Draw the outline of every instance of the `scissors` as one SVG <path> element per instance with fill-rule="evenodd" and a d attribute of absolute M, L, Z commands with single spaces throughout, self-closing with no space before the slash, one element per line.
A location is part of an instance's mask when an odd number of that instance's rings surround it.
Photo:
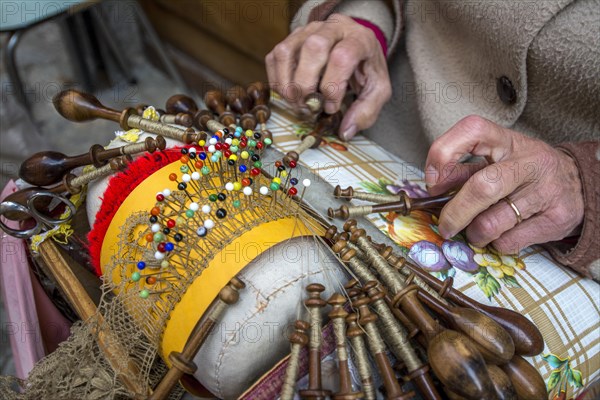
<path fill-rule="evenodd" d="M 51 228 L 62 224 L 69 221 L 76 214 L 76 208 L 73 203 L 62 195 L 44 190 L 38 190 L 28 194 L 25 205 L 12 201 L 4 201 L 0 203 L 0 217 L 4 217 L 10 220 L 17 220 L 8 216 L 9 214 L 22 213 L 26 214 L 34 220 L 36 225 L 31 228 L 19 230 L 11 228 L 0 219 L 0 228 L 9 235 L 21 239 L 27 239 L 38 234 L 45 228 Z M 46 198 L 45 204 L 55 201 L 62 203 L 71 211 L 66 217 L 60 218 L 53 218 L 46 215 L 36 207 L 36 200 Z M 42 203 L 39 200 L 37 204 Z"/>

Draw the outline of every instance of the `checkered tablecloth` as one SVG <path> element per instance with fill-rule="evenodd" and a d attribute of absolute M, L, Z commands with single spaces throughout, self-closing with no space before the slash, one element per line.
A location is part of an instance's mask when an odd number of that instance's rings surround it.
<path fill-rule="evenodd" d="M 572 270 L 556 263 L 542 247 L 534 246 L 524 250 L 517 256 L 500 256 L 491 249 L 474 249 L 479 269 L 473 273 L 453 268 L 435 275 L 442 279 L 449 275 L 454 277 L 454 287 L 481 303 L 504 307 L 520 312 L 535 323 L 541 331 L 545 341 L 545 349 L 541 355 L 528 359 L 540 372 L 547 383 L 551 399 L 561 390 L 566 390 L 568 398 L 575 397 L 585 385 L 595 379 L 600 371 L 600 285 L 595 281 L 581 277 Z M 305 151 L 301 157 L 301 162 L 332 185 L 351 186 L 365 191 L 381 193 L 395 193 L 402 189 L 411 191 L 413 195 L 423 194 L 423 173 L 414 166 L 404 162 L 378 145 L 359 135 L 347 144 L 335 138 L 327 138 L 318 149 Z M 409 217 L 383 214 L 370 216 L 369 220 L 396 242 L 408 254 L 415 251 L 414 244 L 425 241 L 439 248 L 444 240 L 437 234 L 435 217 L 424 213 Z M 301 123 L 282 102 L 275 99 L 274 112 L 268 125 L 274 136 L 275 147 L 284 153 L 294 149 L 298 145 L 301 135 L 310 131 L 310 124 Z M 452 239 L 468 245 L 464 237 L 460 235 Z"/>

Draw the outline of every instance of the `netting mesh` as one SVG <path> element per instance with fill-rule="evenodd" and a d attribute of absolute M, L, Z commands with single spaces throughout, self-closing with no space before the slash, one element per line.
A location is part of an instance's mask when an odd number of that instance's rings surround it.
<path fill-rule="evenodd" d="M 223 173 L 217 185 L 214 180 L 205 180 L 206 186 L 197 183 L 186 190 L 168 193 L 168 200 L 157 203 L 160 219 L 149 221 L 149 212 L 132 213 L 120 230 L 118 248 L 104 272 L 101 301 L 96 314 L 86 321 L 73 325 L 70 338 L 60 344 L 59 348 L 36 364 L 25 382 L 12 377 L 0 377 L 0 393 L 3 399 L 120 399 L 147 396 L 149 388 L 155 387 L 168 369 L 158 354 L 166 321 L 191 283 L 200 276 L 210 260 L 230 242 L 259 224 L 287 217 L 300 218 L 311 231 L 318 224 L 299 204 L 276 190 L 268 195 L 256 191 L 232 194 L 226 200 L 220 200 L 219 207 L 227 212 L 228 218 L 205 230 L 209 216 L 213 218 L 217 210 L 205 211 L 203 217 L 197 205 L 215 204 L 213 197 L 226 192 L 227 175 Z M 159 246 L 179 234 L 172 250 L 160 253 Z M 170 400 L 182 397 L 183 389 L 178 385 L 170 394 Z M 270 183 L 266 177 L 258 176 L 252 187 Z M 155 240 L 156 233 L 163 234 L 162 240 Z M 162 228 L 168 224 L 173 228 L 167 231 Z"/>

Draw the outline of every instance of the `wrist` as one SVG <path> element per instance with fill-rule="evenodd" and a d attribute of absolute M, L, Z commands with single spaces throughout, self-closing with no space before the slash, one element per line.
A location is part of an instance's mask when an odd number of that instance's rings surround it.
<path fill-rule="evenodd" d="M 359 24 L 371 30 L 380 44 L 382 50 L 385 57 L 387 57 L 388 49 L 387 42 L 384 34 L 382 30 L 378 26 L 374 24 L 369 21 L 354 17 L 351 18 Z"/>
<path fill-rule="evenodd" d="M 584 219 L 585 207 L 585 196 L 584 194 L 582 177 L 579 168 L 575 159 L 572 155 L 560 148 L 557 148 L 559 155 L 562 159 L 563 168 L 570 182 L 573 193 L 577 193 L 576 200 L 572 205 L 575 217 L 576 227 L 566 236 L 568 237 L 579 236 L 581 233 Z"/>

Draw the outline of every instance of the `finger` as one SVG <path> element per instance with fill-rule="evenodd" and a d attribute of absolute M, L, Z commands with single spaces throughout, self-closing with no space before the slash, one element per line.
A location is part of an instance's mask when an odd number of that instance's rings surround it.
<path fill-rule="evenodd" d="M 306 37 L 301 49 L 298 64 L 294 74 L 293 82 L 297 85 L 302 99 L 306 98 L 309 94 L 317 91 L 321 74 L 328 63 L 334 47 L 344 37 L 343 30 L 339 29 L 335 24 L 327 23 L 319 30 Z M 326 98 L 327 93 L 323 92 Z"/>
<path fill-rule="evenodd" d="M 506 232 L 518 225 L 519 221 L 519 217 L 516 212 L 506 200 L 501 200 L 479 215 L 470 223 L 466 230 L 466 234 L 469 242 L 478 247 L 484 247 L 493 241 L 499 238 Z M 533 216 L 542 210 L 543 205 L 538 202 L 533 200 L 532 196 L 524 197 L 523 192 L 518 191 L 510 195 L 510 199 L 519 212 L 520 217 L 523 221 Z"/>
<path fill-rule="evenodd" d="M 448 163 L 438 172 L 439 174 L 437 184 L 431 187 L 428 187 L 428 191 L 430 195 L 435 196 L 442 194 L 454 189 L 462 187 L 472 175 L 489 165 L 484 159 L 480 159 L 480 161 L 472 163 Z"/>
<path fill-rule="evenodd" d="M 503 254 L 518 254 L 520 250 L 537 243 L 543 243 L 562 239 L 562 235 L 559 234 L 559 229 L 555 223 L 545 215 L 538 215 L 526 220 L 505 232 L 497 239 L 492 242 L 493 247 L 499 252 Z"/>
<path fill-rule="evenodd" d="M 484 156 L 491 162 L 502 161 L 511 154 L 513 131 L 504 128 L 486 119 L 476 116 L 469 116 L 460 121 L 432 144 L 426 162 L 426 183 L 433 187 L 437 182 L 438 171 L 447 164 L 456 162 L 464 155 L 468 153 L 479 156 Z"/>
<path fill-rule="evenodd" d="M 440 216 L 439 226 L 440 234 L 446 238 L 450 238 L 468 225 L 480 214 L 503 198 L 509 195 L 522 185 L 525 178 L 522 174 L 514 174 L 509 160 L 487 166 L 470 177 L 453 199 L 444 207 Z"/>
<path fill-rule="evenodd" d="M 371 83 L 366 85 L 361 92 L 356 100 L 352 104 L 346 113 L 340 127 L 339 135 L 342 140 L 349 140 L 359 131 L 371 127 L 375 122 L 384 104 L 391 96 L 391 86 L 388 80 L 378 80 L 377 83 Z"/>
<path fill-rule="evenodd" d="M 276 91 L 290 103 L 296 103 L 300 97 L 300 93 L 292 82 L 293 72 L 295 70 L 301 47 L 307 37 L 322 26 L 322 22 L 315 22 L 295 31 L 283 41 L 276 45 L 266 58 L 267 70 L 271 87 Z"/>
<path fill-rule="evenodd" d="M 365 59 L 366 55 L 365 49 L 361 47 L 358 41 L 351 38 L 348 38 L 336 44 L 331 52 L 328 63 L 322 78 L 321 83 L 320 90 L 324 95 L 326 101 L 325 106 L 325 111 L 330 114 L 337 112 L 340 108 L 343 99 L 346 93 L 348 87 L 348 83 L 361 62 Z"/>

